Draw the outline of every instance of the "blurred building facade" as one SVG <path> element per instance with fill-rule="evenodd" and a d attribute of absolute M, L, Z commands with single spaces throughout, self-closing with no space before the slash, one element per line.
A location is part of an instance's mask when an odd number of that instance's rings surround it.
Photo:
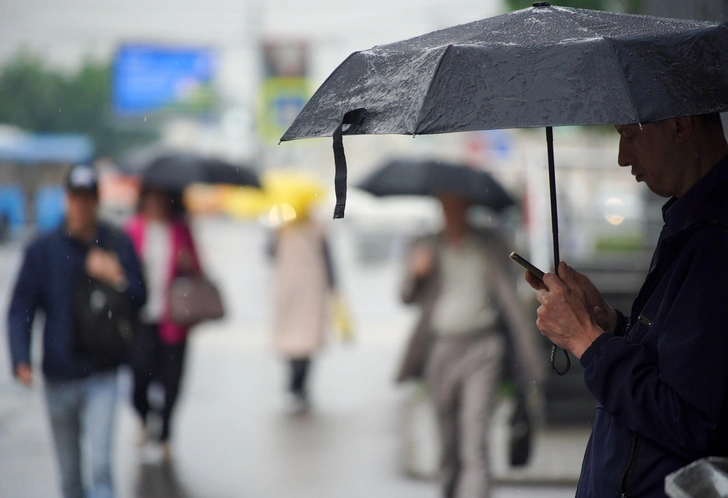
<path fill-rule="evenodd" d="M 728 20 L 728 0 L 693 0 L 689 1 L 681 0 L 644 0 L 643 10 L 647 14 L 664 17 L 713 21 L 724 21 Z"/>

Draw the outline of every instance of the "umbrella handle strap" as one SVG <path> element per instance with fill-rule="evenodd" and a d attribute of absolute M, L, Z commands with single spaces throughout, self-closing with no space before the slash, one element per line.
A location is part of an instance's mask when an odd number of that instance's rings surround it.
<path fill-rule="evenodd" d="M 556 345 L 552 345 L 550 360 L 551 362 L 552 368 L 558 375 L 562 376 L 567 374 L 571 367 L 571 361 L 567 351 L 563 348 L 562 350 L 566 359 L 566 365 L 563 370 L 559 370 L 556 365 L 555 359 L 556 355 L 556 351 L 559 349 Z"/>
<path fill-rule="evenodd" d="M 343 143 L 344 126 L 348 125 L 346 132 L 351 133 L 355 132 L 360 126 L 366 116 L 366 110 L 361 108 L 345 113 L 342 120 L 333 133 L 333 148 L 335 164 L 335 178 L 334 183 L 336 198 L 336 203 L 334 211 L 334 219 L 340 219 L 344 218 L 347 194 L 347 166 Z"/>

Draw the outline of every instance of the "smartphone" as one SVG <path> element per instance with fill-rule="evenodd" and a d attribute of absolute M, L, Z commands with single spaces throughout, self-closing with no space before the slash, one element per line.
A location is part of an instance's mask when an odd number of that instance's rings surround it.
<path fill-rule="evenodd" d="M 509 257 L 528 271 L 542 281 L 545 273 L 539 269 L 532 264 L 524 258 L 514 252 L 512 252 Z"/>

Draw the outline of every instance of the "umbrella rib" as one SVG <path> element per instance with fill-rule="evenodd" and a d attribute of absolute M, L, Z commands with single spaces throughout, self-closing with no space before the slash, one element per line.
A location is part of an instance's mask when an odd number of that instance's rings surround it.
<path fill-rule="evenodd" d="M 415 125 L 414 129 L 413 136 L 417 135 L 423 117 L 423 113 L 425 109 L 425 104 L 428 100 L 430 94 L 434 85 L 434 83 L 445 58 L 454 44 L 449 44 L 444 50 L 442 55 L 434 71 L 433 71 L 431 80 L 421 106 Z"/>
<path fill-rule="evenodd" d="M 610 51 L 613 55 L 616 63 L 619 68 L 619 74 L 621 75 L 622 81 L 631 105 L 638 122 L 641 124 L 641 117 L 640 117 L 631 91 L 626 79 L 623 68 L 615 51 L 612 43 L 612 39 L 607 37 L 602 38 L 606 41 Z M 627 123 L 613 123 L 614 125 L 621 124 L 629 124 Z"/>

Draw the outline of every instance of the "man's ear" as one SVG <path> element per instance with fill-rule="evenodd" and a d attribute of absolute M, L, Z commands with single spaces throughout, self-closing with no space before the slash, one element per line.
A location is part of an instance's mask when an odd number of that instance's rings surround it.
<path fill-rule="evenodd" d="M 673 129 L 676 142 L 680 143 L 684 142 L 692 136 L 693 130 L 695 124 L 692 116 L 684 116 L 680 117 L 673 118 Z"/>

